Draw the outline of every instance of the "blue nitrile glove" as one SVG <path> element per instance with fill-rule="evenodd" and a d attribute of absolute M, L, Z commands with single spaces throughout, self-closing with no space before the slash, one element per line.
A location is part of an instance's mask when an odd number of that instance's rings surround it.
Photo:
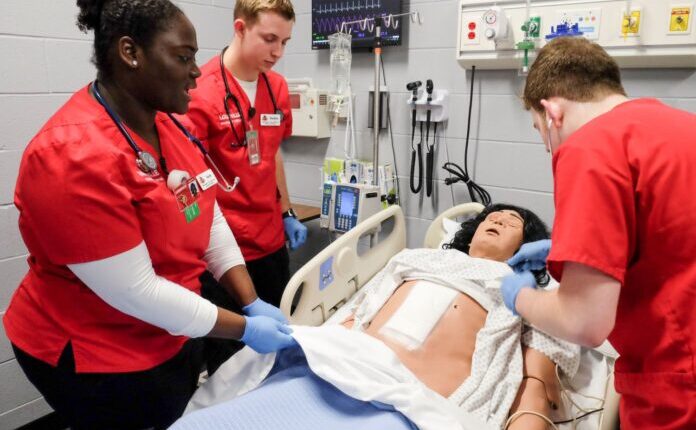
<path fill-rule="evenodd" d="M 511 266 L 515 272 L 520 273 L 526 271 L 543 269 L 546 265 L 546 260 L 551 248 L 551 239 L 545 239 L 523 244 L 518 252 L 514 256 L 507 260 L 507 264 Z"/>
<path fill-rule="evenodd" d="M 289 240 L 290 244 L 290 249 L 293 250 L 297 249 L 305 243 L 307 236 L 307 229 L 302 223 L 292 216 L 287 217 L 283 218 L 284 228 L 286 234 Z"/>
<path fill-rule="evenodd" d="M 255 316 L 264 316 L 272 318 L 284 324 L 288 324 L 287 318 L 283 314 L 280 309 L 264 301 L 259 298 L 255 300 L 242 308 L 243 311 L 246 315 L 254 317 Z"/>
<path fill-rule="evenodd" d="M 536 280 L 533 274 L 528 271 L 523 271 L 525 272 L 512 274 L 503 278 L 501 285 L 501 291 L 506 307 L 512 311 L 513 315 L 519 315 L 516 309 L 515 304 L 518 295 L 522 288 L 526 287 L 535 289 L 537 287 Z"/>
<path fill-rule="evenodd" d="M 244 334 L 240 340 L 260 354 L 273 352 L 296 345 L 297 343 L 291 335 L 292 330 L 289 326 L 266 316 L 259 316 L 249 317 L 245 316 L 246 324 Z"/>

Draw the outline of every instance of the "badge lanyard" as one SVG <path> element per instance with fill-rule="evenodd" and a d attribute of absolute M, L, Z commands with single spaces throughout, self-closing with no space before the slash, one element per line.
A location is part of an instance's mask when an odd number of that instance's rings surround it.
<path fill-rule="evenodd" d="M 242 112 L 241 105 L 238 98 L 232 93 L 227 78 L 223 60 L 227 47 L 225 47 L 220 54 L 220 70 L 225 89 L 225 95 L 223 103 L 227 118 L 235 138 L 235 142 L 230 145 L 233 147 L 247 146 L 250 164 L 254 165 L 260 162 L 258 131 L 253 129 L 251 122 L 247 125 L 247 121 Z M 262 114 L 262 125 L 280 125 L 284 118 L 283 112 L 278 107 L 267 76 L 265 73 L 261 73 L 274 109 L 274 114 Z M 231 99 L 239 115 L 243 130 L 244 136 L 243 141 L 239 136 L 233 124 L 229 104 L 229 99 Z M 250 122 L 256 113 L 255 107 L 250 107 L 248 113 L 248 119 Z"/>
<path fill-rule="evenodd" d="M 149 153 L 141 149 L 133 139 L 116 113 L 111 108 L 101 94 L 98 88 L 98 81 L 95 80 L 92 86 L 93 93 L 99 104 L 103 107 L 135 153 L 137 166 L 145 173 L 154 175 L 158 174 L 157 164 L 155 158 Z M 216 183 L 226 192 L 230 192 L 234 190 L 239 182 L 239 177 L 235 177 L 234 184 L 230 185 L 211 158 L 208 152 L 200 141 L 187 130 L 172 114 L 168 114 L 169 117 L 177 127 L 202 153 L 207 163 L 214 172 L 214 175 L 222 181 Z"/>

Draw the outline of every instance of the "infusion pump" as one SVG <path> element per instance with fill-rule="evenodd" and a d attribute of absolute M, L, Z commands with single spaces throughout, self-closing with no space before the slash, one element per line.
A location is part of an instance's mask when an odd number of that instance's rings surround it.
<path fill-rule="evenodd" d="M 358 224 L 381 210 L 380 187 L 366 184 L 339 184 L 332 182 L 326 182 L 323 186 L 320 226 L 331 231 L 347 232 Z"/>
<path fill-rule="evenodd" d="M 289 93 L 289 97 L 293 120 L 292 127 L 292 136 L 323 138 L 329 138 L 331 133 L 330 120 L 330 116 L 327 111 L 328 96 L 326 91 L 315 88 L 313 86 L 312 80 L 308 78 L 300 79 L 287 79 Z"/>

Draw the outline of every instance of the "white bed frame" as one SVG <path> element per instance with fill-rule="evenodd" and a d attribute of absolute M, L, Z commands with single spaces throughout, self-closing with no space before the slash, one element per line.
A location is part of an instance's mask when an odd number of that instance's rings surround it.
<path fill-rule="evenodd" d="M 291 324 L 318 326 L 326 321 L 379 271 L 392 257 L 406 247 L 406 234 L 404 214 L 399 206 L 392 206 L 369 218 L 337 239 L 313 258 L 294 274 L 287 286 L 281 301 L 280 308 L 289 318 Z M 451 208 L 439 215 L 430 225 L 425 235 L 424 248 L 436 248 L 444 237 L 443 218 L 454 219 L 475 215 L 483 209 L 483 205 L 476 203 L 466 203 Z M 618 430 L 618 407 L 619 397 L 613 388 L 613 374 L 608 382 L 600 430 Z M 374 235 L 384 223 L 392 219 L 393 225 L 391 232 L 360 255 L 358 251 L 360 239 L 366 236 Z M 599 347 L 598 351 L 614 359 L 616 353 L 605 347 Z M 327 266 L 330 271 L 329 275 L 332 280 L 327 277 Z M 322 274 L 325 278 L 322 284 Z"/>

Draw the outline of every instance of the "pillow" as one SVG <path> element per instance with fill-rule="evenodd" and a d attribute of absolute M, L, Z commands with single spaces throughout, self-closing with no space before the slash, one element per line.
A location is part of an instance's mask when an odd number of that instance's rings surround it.
<path fill-rule="evenodd" d="M 457 232 L 461 227 L 461 223 L 451 219 L 447 218 L 442 218 L 442 227 L 444 231 L 444 235 L 437 248 L 438 249 L 442 249 L 442 245 L 449 243 L 453 240 Z"/>

